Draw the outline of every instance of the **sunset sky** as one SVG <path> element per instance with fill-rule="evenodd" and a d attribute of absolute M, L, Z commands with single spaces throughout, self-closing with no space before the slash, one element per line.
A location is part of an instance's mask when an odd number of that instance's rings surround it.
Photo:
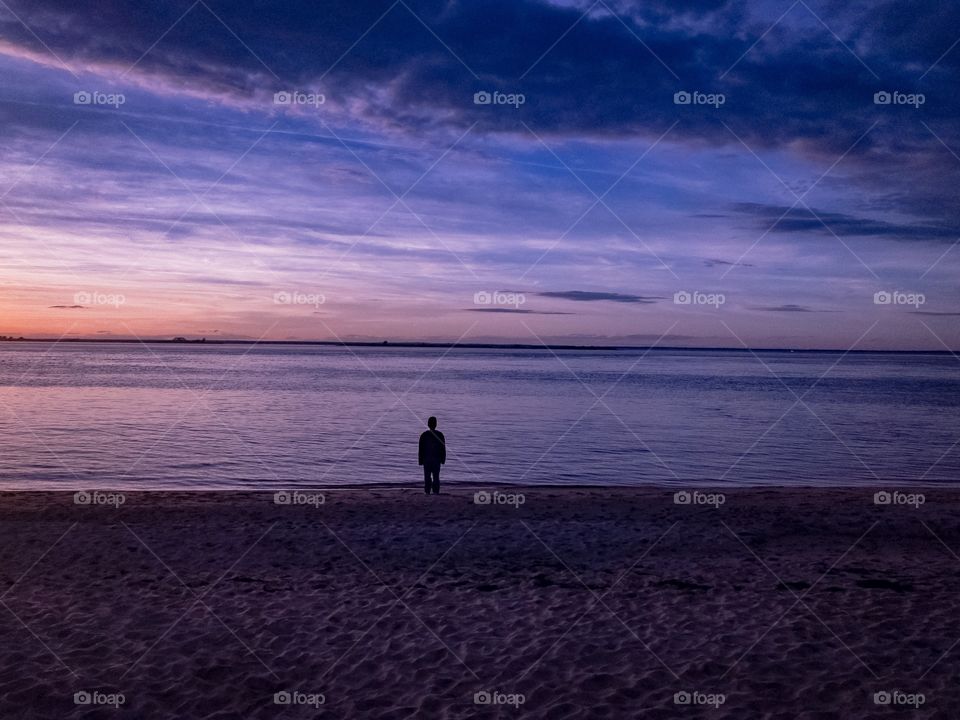
<path fill-rule="evenodd" d="M 0 334 L 39 337 L 170 337 L 543 342 L 742 347 L 960 350 L 960 199 L 960 43 L 960 4 L 937 2 L 545 1 L 443 2 L 412 0 L 306 2 L 3 0 L 0 4 Z"/>

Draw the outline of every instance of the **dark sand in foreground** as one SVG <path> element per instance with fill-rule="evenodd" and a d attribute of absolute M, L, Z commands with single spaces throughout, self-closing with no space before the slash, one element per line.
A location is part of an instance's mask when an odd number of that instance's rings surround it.
<path fill-rule="evenodd" d="M 271 493 L 127 493 L 123 507 L 78 505 L 68 493 L 9 493 L 0 495 L 0 718 L 494 718 L 860 718 L 959 717 L 960 597 L 960 491 L 927 490 L 923 506 L 874 505 L 872 490 L 728 490 L 721 508 L 673 504 L 673 490 L 499 488 L 526 496 L 523 506 L 473 504 L 474 488 L 448 486 L 440 497 L 426 497 L 417 489 L 376 488 L 326 491 L 324 505 L 275 505 Z M 74 703 L 75 692 L 95 692 L 125 696 L 120 710 Z M 923 701 L 919 708 L 876 705 L 874 693 L 895 692 L 893 704 Z M 316 705 L 276 705 L 273 694 L 284 690 Z M 474 703 L 477 692 L 493 693 L 520 706 Z M 692 693 L 693 704 L 676 704 L 675 694 Z"/>

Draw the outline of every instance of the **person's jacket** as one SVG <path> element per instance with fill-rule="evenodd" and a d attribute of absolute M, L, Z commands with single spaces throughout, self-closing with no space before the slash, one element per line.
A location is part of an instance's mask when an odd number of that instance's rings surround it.
<path fill-rule="evenodd" d="M 419 442 L 418 464 L 426 466 L 438 466 L 444 464 L 446 459 L 446 454 L 445 441 L 443 433 L 436 430 L 427 430 L 420 435 Z"/>

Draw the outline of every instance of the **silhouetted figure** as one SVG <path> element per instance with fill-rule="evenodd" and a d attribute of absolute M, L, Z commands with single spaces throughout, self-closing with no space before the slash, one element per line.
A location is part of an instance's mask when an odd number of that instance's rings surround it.
<path fill-rule="evenodd" d="M 418 464 L 422 466 L 424 471 L 424 485 L 426 494 L 439 494 L 439 475 L 441 465 L 445 464 L 446 456 L 446 451 L 444 435 L 436 430 L 437 418 L 431 416 L 428 420 L 428 430 L 420 435 L 419 441 Z"/>

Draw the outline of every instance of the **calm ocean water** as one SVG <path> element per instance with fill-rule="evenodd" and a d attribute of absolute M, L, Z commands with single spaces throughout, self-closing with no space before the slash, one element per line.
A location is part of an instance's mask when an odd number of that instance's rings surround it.
<path fill-rule="evenodd" d="M 427 415 L 437 415 L 450 447 L 443 482 L 639 485 L 653 483 L 808 484 L 957 483 L 960 474 L 960 361 L 950 355 L 838 354 L 790 352 L 762 353 L 696 351 L 607 352 L 345 348 L 297 346 L 204 346 L 5 343 L 0 349 L 0 486 L 7 488 L 127 488 L 322 487 L 361 483 L 421 483 L 415 445 Z"/>

